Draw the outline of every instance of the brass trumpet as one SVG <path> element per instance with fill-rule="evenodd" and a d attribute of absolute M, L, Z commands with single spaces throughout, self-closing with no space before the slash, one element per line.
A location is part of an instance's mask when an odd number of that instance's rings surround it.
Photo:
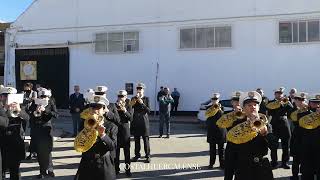
<path fill-rule="evenodd" d="M 268 121 L 267 117 L 263 114 L 261 114 L 259 113 L 255 119 L 250 119 L 250 123 L 251 127 L 257 129 L 255 130 L 260 131 L 260 129 L 262 129 L 266 124 L 267 126 Z"/>

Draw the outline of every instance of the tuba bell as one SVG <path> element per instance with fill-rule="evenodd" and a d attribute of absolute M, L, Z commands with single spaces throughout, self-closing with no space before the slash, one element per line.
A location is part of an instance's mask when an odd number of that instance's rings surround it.
<path fill-rule="evenodd" d="M 259 113 L 258 116 L 253 119 L 250 119 L 251 124 L 251 128 L 252 127 L 258 131 L 260 131 L 260 129 L 262 129 L 266 124 L 267 126 L 268 121 L 267 117 L 263 114 Z"/>
<path fill-rule="evenodd" d="M 18 117 L 20 113 L 17 109 L 16 107 L 12 107 L 10 106 L 8 110 L 9 116 L 9 117 L 13 117 L 14 118 Z"/>
<path fill-rule="evenodd" d="M 93 146 L 97 139 L 98 133 L 99 132 L 95 129 L 104 122 L 104 118 L 103 116 L 91 113 L 88 115 L 89 114 L 82 115 L 81 113 L 81 117 L 84 118 L 85 116 L 84 128 L 76 137 L 74 141 L 74 147 L 77 152 L 81 152 L 83 153 L 87 151 Z"/>

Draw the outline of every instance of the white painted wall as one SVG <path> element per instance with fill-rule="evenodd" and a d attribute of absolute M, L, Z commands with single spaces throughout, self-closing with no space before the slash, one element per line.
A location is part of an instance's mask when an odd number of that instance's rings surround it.
<path fill-rule="evenodd" d="M 232 91 L 239 90 L 252 90 L 258 87 L 265 89 L 267 95 L 272 98 L 272 90 L 280 86 L 292 87 L 309 92 L 318 92 L 320 88 L 317 73 L 320 66 L 320 43 L 300 45 L 278 45 L 278 22 L 285 19 L 320 18 L 320 1 L 312 0 L 307 3 L 296 0 L 289 1 L 263 0 L 257 2 L 253 0 L 238 1 L 234 0 L 219 1 L 205 0 L 194 1 L 188 0 L 163 1 L 147 0 L 130 1 L 126 0 L 97 0 L 93 1 L 75 0 L 60 0 L 50 1 L 38 0 L 14 23 L 13 27 L 19 27 L 24 30 L 36 29 L 48 29 L 24 32 L 18 32 L 13 41 L 19 44 L 29 45 L 33 44 L 64 43 L 68 41 L 92 41 L 96 32 L 102 32 L 118 30 L 138 30 L 140 34 L 140 53 L 126 54 L 95 54 L 93 44 L 70 46 L 70 94 L 74 84 L 80 84 L 83 90 L 103 83 L 109 87 L 109 98 L 114 102 L 118 89 L 124 89 L 125 82 L 145 82 L 147 87 L 146 94 L 151 97 L 152 108 L 154 107 L 156 63 L 160 63 L 159 85 L 167 85 L 171 88 L 177 87 L 182 95 L 180 106 L 183 111 L 196 111 L 200 103 L 207 100 L 213 91 L 221 92 L 223 98 L 228 98 Z M 178 49 L 179 41 L 179 28 L 200 25 L 218 25 L 221 24 L 232 24 L 233 40 L 233 47 L 224 49 L 183 51 Z M 211 18 L 311 12 L 318 11 L 313 13 L 271 16 L 213 19 Z M 99 27 L 75 28 L 66 29 L 62 28 L 75 26 L 99 26 Z M 10 61 L 14 60 L 14 51 L 10 50 Z M 167 22 L 168 23 L 156 23 L 138 24 L 146 22 Z M 63 29 L 49 29 L 47 28 L 58 27 Z M 111 26 L 100 26 L 98 25 L 113 25 Z"/>

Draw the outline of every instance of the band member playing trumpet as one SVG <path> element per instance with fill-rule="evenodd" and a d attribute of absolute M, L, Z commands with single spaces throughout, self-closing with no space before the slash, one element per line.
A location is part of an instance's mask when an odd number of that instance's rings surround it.
<path fill-rule="evenodd" d="M 271 101 L 267 104 L 268 112 L 267 110 L 268 115 L 272 116 L 271 124 L 273 129 L 273 133 L 276 138 L 274 139 L 277 143 L 279 139 L 281 139 L 282 155 L 282 162 L 281 167 L 285 169 L 290 169 L 290 166 L 288 165 L 289 157 L 289 143 L 291 136 L 290 126 L 288 120 L 287 115 L 291 112 L 293 111 L 293 107 L 291 103 L 288 99 L 289 98 L 284 97 L 284 92 L 285 88 L 282 87 L 276 90 L 275 91 L 275 99 Z M 273 147 L 271 151 L 271 157 L 272 161 L 271 163 L 273 168 L 277 168 L 278 164 L 277 149 L 279 147 Z"/>
<path fill-rule="evenodd" d="M 23 134 L 24 134 L 23 127 L 22 129 L 23 122 L 27 122 L 29 119 L 29 115 L 25 111 L 25 110 L 21 108 L 19 102 L 8 102 L 8 96 L 18 93 L 16 89 L 11 87 L 3 87 L 0 92 L 1 108 L 1 119 L 8 119 L 8 125 L 4 131 L 3 138 L 1 138 L 1 147 L 3 154 L 2 153 L 3 160 L 4 170 L 9 169 L 10 173 L 10 179 L 16 180 L 20 179 L 20 169 L 19 171 L 21 161 L 25 158 L 25 150 Z M 21 103 L 24 101 L 21 99 Z"/>
<path fill-rule="evenodd" d="M 301 127 L 299 126 L 298 115 L 299 114 L 308 111 L 308 106 L 306 103 L 307 93 L 301 92 L 296 92 L 293 98 L 293 102 L 294 100 L 296 107 L 295 105 L 294 111 L 290 114 L 290 118 L 289 118 L 292 122 L 294 127 L 292 132 L 292 136 L 290 142 L 290 153 L 293 158 L 292 169 L 292 175 L 291 180 L 299 180 L 299 174 L 301 162 L 301 152 L 303 147 L 300 145 L 302 144 L 301 139 Z"/>
<path fill-rule="evenodd" d="M 150 164 L 151 160 L 150 156 L 149 129 L 149 119 L 148 114 L 150 113 L 150 109 L 149 98 L 145 96 L 144 97 L 144 93 L 145 85 L 142 83 L 138 83 L 136 88 L 137 92 L 136 96 L 132 98 L 130 103 L 134 111 L 133 116 L 133 120 L 131 124 L 131 133 L 134 137 L 135 141 L 135 156 L 136 157 L 132 158 L 132 162 L 136 162 L 140 157 L 141 159 L 140 148 L 141 150 L 140 141 L 141 135 L 144 142 L 144 147 L 146 158 L 145 162 Z"/>
<path fill-rule="evenodd" d="M 212 101 L 212 105 L 208 107 L 208 108 L 205 114 L 206 114 L 207 121 L 206 119 L 207 131 L 207 142 L 209 143 L 210 157 L 208 169 L 212 169 L 215 163 L 216 157 L 216 147 L 218 144 L 218 152 L 219 156 L 220 168 L 224 168 L 224 144 L 226 141 L 226 129 L 224 128 L 219 128 L 216 124 L 217 120 L 220 118 L 223 113 L 223 111 L 220 103 L 219 102 L 220 94 L 218 93 L 213 93 L 213 95 L 211 99 Z"/>
<path fill-rule="evenodd" d="M 232 111 L 226 112 L 225 110 L 225 114 L 216 122 L 217 126 L 221 128 L 225 128 L 229 130 L 236 125 L 244 121 L 245 121 L 243 115 L 242 109 L 240 106 L 239 99 L 242 92 L 238 91 L 232 93 L 231 98 L 231 102 L 233 109 Z M 227 142 L 227 143 L 225 151 L 225 165 L 224 172 L 225 176 L 224 179 L 227 180 L 233 180 L 233 177 L 235 173 L 235 166 L 237 149 L 234 144 L 228 141 Z"/>
<path fill-rule="evenodd" d="M 76 138 L 80 141 L 74 144 L 90 143 L 90 147 L 84 147 L 87 149 L 83 151 L 82 156 L 77 173 L 74 179 L 77 180 L 86 180 L 90 179 L 105 180 L 112 180 L 116 179 L 115 168 L 113 158 L 110 153 L 115 150 L 117 145 L 117 136 L 118 130 L 117 126 L 113 123 L 107 118 L 115 115 L 107 109 L 109 102 L 104 96 L 100 95 L 91 95 L 93 96 L 88 98 L 90 103 L 89 108 L 81 113 L 81 118 L 85 118 L 88 123 L 85 122 L 84 128 L 91 128 L 87 126 L 93 127 L 95 131 L 94 142 L 85 142 L 87 141 L 91 141 L 93 137 L 86 137 L 86 133 L 81 133 L 87 129 L 85 129 L 80 132 Z M 89 116 L 98 117 L 100 118 L 88 119 Z M 91 120 L 94 123 L 90 123 Z M 75 147 L 76 149 L 79 147 Z"/>
<path fill-rule="evenodd" d="M 166 135 L 167 135 L 166 138 L 169 138 L 170 134 L 170 119 L 171 113 L 170 115 L 171 107 L 171 106 L 174 102 L 173 98 L 171 97 L 169 88 L 168 87 L 164 87 L 162 94 L 159 98 L 158 100 L 159 102 L 159 115 L 160 119 L 159 130 L 159 138 L 162 138 L 164 126 L 165 123 L 167 132 Z"/>
<path fill-rule="evenodd" d="M 115 165 L 116 167 L 116 174 L 119 174 L 120 170 L 120 166 L 119 168 L 120 162 L 119 158 L 120 156 L 120 148 L 123 148 L 125 160 L 125 171 L 127 176 L 129 177 L 131 176 L 130 163 L 131 165 L 130 156 L 130 130 L 129 123 L 132 119 L 133 111 L 132 112 L 132 107 L 130 105 L 130 101 L 127 97 L 127 91 L 121 89 L 118 93 L 118 98 L 116 104 L 118 111 L 120 122 L 118 126 L 117 146 L 116 151 Z"/>
<path fill-rule="evenodd" d="M 272 170 L 268 159 L 266 156 L 268 153 L 268 143 L 267 136 L 271 130 L 266 116 L 258 113 L 259 109 L 259 105 L 261 102 L 261 95 L 255 91 L 250 92 L 242 93 L 240 97 L 240 104 L 243 109 L 243 112 L 245 116 L 245 121 L 235 126 L 227 132 L 227 141 L 233 143 L 236 149 L 235 170 L 235 179 L 240 180 L 273 180 L 273 175 Z"/>
<path fill-rule="evenodd" d="M 56 177 L 53 171 L 52 154 L 51 154 L 53 147 L 53 137 L 52 120 L 58 117 L 58 113 L 54 102 L 51 98 L 51 92 L 43 87 L 38 93 L 38 99 L 35 99 L 34 103 L 30 106 L 31 115 L 31 119 L 33 126 L 33 130 L 32 137 L 37 155 L 37 159 L 40 167 L 40 174 L 36 177 L 40 179 L 47 177 L 45 176 Z"/>
<path fill-rule="evenodd" d="M 320 92 L 311 96 L 309 100 L 309 107 L 307 111 L 298 114 L 299 127 L 301 128 L 301 166 L 302 180 L 314 180 L 314 175 L 316 175 L 317 179 L 320 179 L 320 140 L 319 142 L 320 136 Z"/>

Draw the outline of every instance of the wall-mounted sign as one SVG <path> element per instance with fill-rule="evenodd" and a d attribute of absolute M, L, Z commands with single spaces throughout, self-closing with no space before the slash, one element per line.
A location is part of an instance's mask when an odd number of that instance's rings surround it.
<path fill-rule="evenodd" d="M 126 83 L 125 86 L 125 90 L 127 91 L 128 95 L 133 95 L 133 83 Z"/>
<path fill-rule="evenodd" d="M 20 80 L 37 80 L 37 61 L 20 61 Z"/>

